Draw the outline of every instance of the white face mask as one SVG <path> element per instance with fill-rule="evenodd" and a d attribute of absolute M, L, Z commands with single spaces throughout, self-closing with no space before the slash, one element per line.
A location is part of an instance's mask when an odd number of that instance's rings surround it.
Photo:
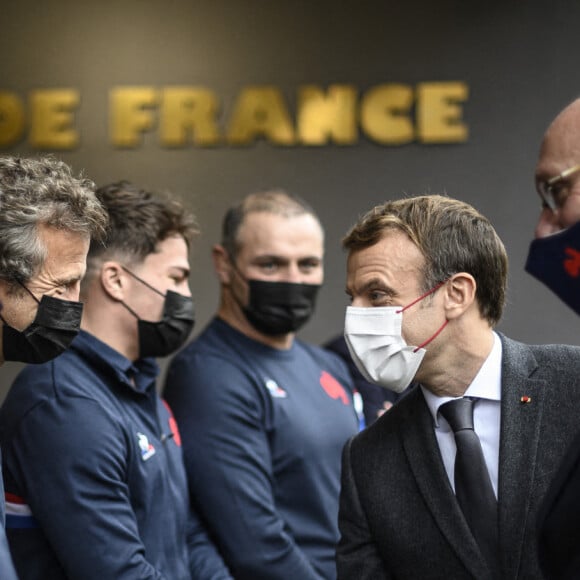
<path fill-rule="evenodd" d="M 412 381 L 422 361 L 426 351 L 423 347 L 432 341 L 446 326 L 447 319 L 434 335 L 418 347 L 408 346 L 401 334 L 403 311 L 412 306 L 439 288 L 441 284 L 405 307 L 374 307 L 364 308 L 347 306 L 344 333 L 346 342 L 353 360 L 359 370 L 368 381 L 378 384 L 397 393 L 403 392 Z"/>

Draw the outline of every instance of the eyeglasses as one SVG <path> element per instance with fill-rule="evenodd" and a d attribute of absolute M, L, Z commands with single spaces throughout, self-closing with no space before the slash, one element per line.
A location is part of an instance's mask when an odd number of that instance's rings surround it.
<path fill-rule="evenodd" d="M 570 192 L 569 184 L 565 184 L 564 180 L 580 171 L 580 164 L 565 170 L 558 175 L 547 180 L 537 182 L 537 190 L 543 202 L 543 206 L 549 208 L 553 213 L 563 206 Z"/>

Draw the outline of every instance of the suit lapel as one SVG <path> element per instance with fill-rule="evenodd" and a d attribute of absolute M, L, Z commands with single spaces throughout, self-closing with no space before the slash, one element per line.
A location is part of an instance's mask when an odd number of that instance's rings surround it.
<path fill-rule="evenodd" d="M 502 370 L 501 432 L 500 441 L 498 494 L 499 506 L 499 530 L 500 546 L 503 559 L 502 566 L 506 577 L 516 577 L 524 549 L 523 542 L 532 498 L 534 475 L 544 401 L 545 382 L 529 379 L 530 375 L 537 366 L 536 360 L 527 348 L 502 336 L 503 349 Z"/>
<path fill-rule="evenodd" d="M 432 417 L 424 400 L 421 390 L 418 386 L 406 397 L 415 399 L 408 401 L 407 412 L 403 417 L 401 424 L 403 447 L 415 479 L 426 504 L 442 533 L 465 566 L 476 578 L 488 577 L 489 570 L 465 520 L 447 477 L 434 431 Z"/>

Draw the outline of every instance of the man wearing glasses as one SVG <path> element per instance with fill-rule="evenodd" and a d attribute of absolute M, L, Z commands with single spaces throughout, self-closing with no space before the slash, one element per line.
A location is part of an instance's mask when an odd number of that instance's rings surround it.
<path fill-rule="evenodd" d="M 566 107 L 552 122 L 545 133 L 541 146 L 535 176 L 536 188 L 541 200 L 542 208 L 535 232 L 536 239 L 532 241 L 525 269 L 549 288 L 579 315 L 580 313 L 580 98 Z"/>
<path fill-rule="evenodd" d="M 554 291 L 567 305 L 580 315 L 580 99 L 577 99 L 560 112 L 547 129 L 542 142 L 535 175 L 536 187 L 542 201 L 542 208 L 526 265 L 526 270 Z M 543 501 L 538 520 L 540 564 L 547 579 L 580 578 L 580 433 L 569 449 L 555 476 Z"/>

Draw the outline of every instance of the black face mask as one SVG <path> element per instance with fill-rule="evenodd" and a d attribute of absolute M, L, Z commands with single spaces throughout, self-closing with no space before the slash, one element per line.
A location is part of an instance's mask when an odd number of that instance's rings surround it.
<path fill-rule="evenodd" d="M 249 305 L 242 308 L 247 319 L 254 328 L 264 334 L 272 336 L 287 334 L 295 331 L 302 327 L 310 318 L 314 311 L 316 298 L 320 285 L 283 282 L 275 282 L 250 279 L 246 281 L 249 287 Z"/>
<path fill-rule="evenodd" d="M 165 298 L 162 319 L 157 322 L 143 320 L 129 307 L 123 301 L 122 305 L 138 319 L 139 351 L 139 357 L 164 357 L 178 350 L 187 340 L 194 326 L 195 321 L 193 299 L 170 290 L 164 294 L 128 270 L 123 267 L 125 271 L 148 288 Z"/>
<path fill-rule="evenodd" d="M 27 288 L 23 286 L 38 303 L 37 313 L 32 323 L 24 331 L 19 331 L 7 324 L 3 317 L 0 317 L 4 323 L 3 330 L 3 353 L 5 361 L 13 361 L 38 364 L 46 362 L 58 356 L 67 349 L 80 330 L 83 307 L 81 302 L 63 300 L 44 295 L 39 302 Z"/>
<path fill-rule="evenodd" d="M 580 314 L 580 222 L 567 229 L 544 238 L 538 238 L 531 242 L 528 256 L 525 267 L 526 271 L 543 283 L 550 289 L 564 302 L 578 314 Z"/>

